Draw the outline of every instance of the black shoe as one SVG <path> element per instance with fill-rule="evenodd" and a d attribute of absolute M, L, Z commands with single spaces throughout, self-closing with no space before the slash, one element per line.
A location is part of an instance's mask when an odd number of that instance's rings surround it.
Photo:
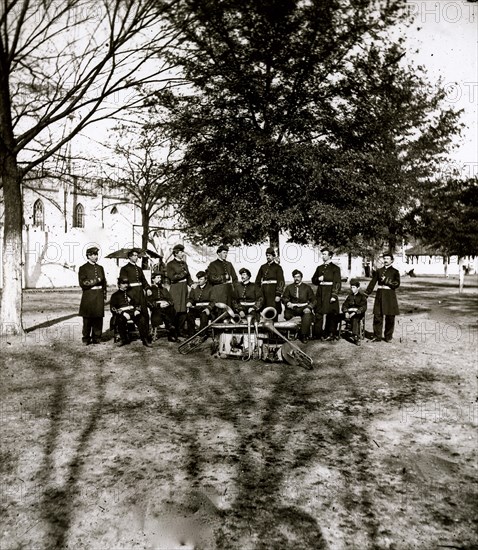
<path fill-rule="evenodd" d="M 81 343 L 85 346 L 91 345 L 90 344 L 90 342 L 88 341 L 84 341 Z"/>
<path fill-rule="evenodd" d="M 335 337 L 330 335 L 331 336 L 328 336 L 323 340 L 327 341 L 331 341 L 335 340 Z"/>
<path fill-rule="evenodd" d="M 307 343 L 309 341 L 309 337 L 307 336 L 301 335 L 300 334 L 299 339 L 302 343 Z"/>
<path fill-rule="evenodd" d="M 153 347 L 151 343 L 147 340 L 143 340 L 143 346 L 151 348 Z"/>
<path fill-rule="evenodd" d="M 381 338 L 374 336 L 369 340 L 372 342 L 380 342 L 381 340 Z"/>
<path fill-rule="evenodd" d="M 393 342 L 392 341 L 392 338 L 386 338 L 385 337 L 384 342 L 389 343 Z"/>
<path fill-rule="evenodd" d="M 131 342 L 127 341 L 121 341 L 119 342 L 117 347 L 122 347 L 129 344 Z"/>
<path fill-rule="evenodd" d="M 168 340 L 169 342 L 173 342 L 177 343 L 179 341 L 177 337 L 174 335 L 168 335 Z"/>
<path fill-rule="evenodd" d="M 100 344 L 100 341 L 98 340 L 94 340 L 90 343 L 94 345 Z"/>

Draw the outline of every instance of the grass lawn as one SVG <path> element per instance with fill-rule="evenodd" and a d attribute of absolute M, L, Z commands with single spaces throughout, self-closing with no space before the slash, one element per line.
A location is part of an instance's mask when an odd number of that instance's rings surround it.
<path fill-rule="evenodd" d="M 176 344 L 160 339 L 150 350 L 137 341 L 124 348 L 115 347 L 108 332 L 100 346 L 81 346 L 81 319 L 76 316 L 80 292 L 26 293 L 24 306 L 27 335 L 21 339 L 0 339 L 1 395 L 1 549 L 183 549 L 266 550 L 478 548 L 477 523 L 477 400 L 478 286 L 468 277 L 464 294 L 458 294 L 457 280 L 418 278 L 404 280 L 398 293 L 401 310 L 392 344 L 365 341 L 360 348 L 348 343 L 309 342 L 304 348 L 317 364 L 311 372 L 285 365 L 211 358 L 207 344 L 200 352 L 182 357 Z M 371 299 L 366 326 L 371 331 Z"/>

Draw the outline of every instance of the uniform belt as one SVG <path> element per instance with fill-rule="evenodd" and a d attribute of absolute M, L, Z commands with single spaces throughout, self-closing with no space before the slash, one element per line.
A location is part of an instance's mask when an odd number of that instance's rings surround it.
<path fill-rule="evenodd" d="M 390 287 L 382 285 L 378 285 L 377 289 L 386 290 L 394 290 L 390 288 Z"/>
<path fill-rule="evenodd" d="M 171 285 L 172 284 L 182 283 L 187 281 L 187 278 L 183 278 L 183 279 L 175 281 L 171 281 Z"/>
<path fill-rule="evenodd" d="M 120 308 L 119 309 L 120 312 L 124 312 L 134 310 L 134 306 L 130 306 L 132 305 L 128 306 L 124 306 Z"/>
<path fill-rule="evenodd" d="M 255 302 L 247 302 L 241 301 L 240 304 L 241 306 L 250 307 L 254 306 L 255 304 Z"/>
<path fill-rule="evenodd" d="M 195 306 L 193 307 L 204 307 L 209 305 L 209 302 L 196 302 Z"/>
<path fill-rule="evenodd" d="M 142 283 L 138 282 L 136 283 L 129 283 L 129 286 L 132 287 L 142 286 Z"/>
<path fill-rule="evenodd" d="M 263 280 L 261 284 L 277 284 L 277 280 Z"/>
<path fill-rule="evenodd" d="M 333 282 L 328 282 L 322 281 L 318 284 L 321 286 L 329 286 L 333 285 Z"/>
<path fill-rule="evenodd" d="M 90 291 L 91 290 L 103 289 L 103 286 L 101 285 L 96 285 L 92 287 L 90 287 Z"/>
<path fill-rule="evenodd" d="M 293 306 L 302 307 L 304 307 L 308 305 L 308 303 L 296 303 L 294 304 L 293 305 Z"/>

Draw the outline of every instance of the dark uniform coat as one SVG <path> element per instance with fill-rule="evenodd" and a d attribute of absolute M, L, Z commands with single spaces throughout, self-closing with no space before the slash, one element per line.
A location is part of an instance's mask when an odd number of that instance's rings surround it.
<path fill-rule="evenodd" d="M 312 283 L 317 286 L 317 305 L 316 310 L 318 314 L 339 313 L 339 306 L 338 295 L 341 289 L 341 274 L 339 266 L 331 262 L 318 266 L 312 278 Z M 319 281 L 320 276 L 324 277 L 323 281 Z M 331 298 L 335 298 L 335 302 L 330 302 Z"/>
<path fill-rule="evenodd" d="M 277 303 L 275 300 L 276 296 L 281 297 L 284 290 L 285 284 L 284 276 L 282 267 L 276 262 L 272 261 L 271 263 L 266 263 L 261 266 L 255 280 L 256 285 L 260 285 L 261 287 L 264 299 L 263 307 L 277 307 Z"/>
<path fill-rule="evenodd" d="M 294 283 L 287 286 L 284 291 L 282 298 L 283 303 L 287 308 L 287 303 L 290 302 L 294 304 L 300 304 L 300 308 L 296 308 L 298 309 L 307 307 L 313 310 L 316 303 L 313 290 L 308 284 L 301 282 L 298 286 Z"/>
<path fill-rule="evenodd" d="M 121 268 L 119 276 L 120 278 L 124 278 L 128 280 L 130 286 L 128 293 L 135 301 L 139 306 L 140 304 L 142 310 L 146 315 L 148 314 L 146 297 L 144 291 L 148 290 L 150 286 L 145 277 L 142 269 L 134 263 L 130 262 Z"/>
<path fill-rule="evenodd" d="M 217 304 L 218 301 L 226 304 L 231 307 L 232 305 L 233 284 L 237 282 L 238 278 L 232 263 L 226 260 L 224 260 L 218 259 L 210 263 L 207 270 L 207 275 L 209 283 L 213 286 L 213 298 Z M 227 279 L 227 275 L 229 275 L 229 279 Z"/>
<path fill-rule="evenodd" d="M 176 312 L 174 308 L 174 302 L 170 292 L 167 288 L 153 284 L 150 288 L 151 294 L 147 299 L 149 307 L 151 308 L 151 325 L 153 329 L 164 323 L 168 329 L 172 326 Z M 168 303 L 168 307 L 161 307 L 158 302 L 165 301 Z"/>
<path fill-rule="evenodd" d="M 83 317 L 104 317 L 104 302 L 106 298 L 106 289 L 107 285 L 103 267 L 97 264 L 87 262 L 80 267 L 78 272 L 79 284 L 83 291 L 79 311 L 79 315 Z"/>
<path fill-rule="evenodd" d="M 208 282 L 201 288 L 199 285 L 191 289 L 189 293 L 188 300 L 192 305 L 192 307 L 201 310 L 207 308 L 211 311 L 215 307 L 215 303 L 212 294 L 213 287 Z"/>
<path fill-rule="evenodd" d="M 391 266 L 387 268 L 383 267 L 375 271 L 369 284 L 365 292 L 368 297 L 371 294 L 378 282 L 378 287 L 375 298 L 373 311 L 374 315 L 399 315 L 399 308 L 395 290 L 400 286 L 400 275 L 398 270 Z"/>
<path fill-rule="evenodd" d="M 260 310 L 264 300 L 261 288 L 254 283 L 249 282 L 245 284 L 242 282 L 234 284 L 233 295 L 233 308 L 237 313 L 242 311 L 247 314 L 248 310 L 252 307 L 256 310 Z"/>
<path fill-rule="evenodd" d="M 356 309 L 358 314 L 363 315 L 367 309 L 367 296 L 359 291 L 357 294 L 353 294 L 351 291 L 342 305 L 342 312 L 346 313 L 350 309 Z"/>
<path fill-rule="evenodd" d="M 167 263 L 167 276 L 171 283 L 170 292 L 173 300 L 176 313 L 183 313 L 187 310 L 186 306 L 188 293 L 188 286 L 192 285 L 193 281 L 190 275 L 188 267 L 186 263 L 175 258 Z"/>

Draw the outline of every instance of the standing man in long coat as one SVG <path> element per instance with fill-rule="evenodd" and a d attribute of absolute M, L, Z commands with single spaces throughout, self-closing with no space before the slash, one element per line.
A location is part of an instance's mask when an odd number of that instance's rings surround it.
<path fill-rule="evenodd" d="M 220 245 L 217 250 L 218 259 L 210 263 L 207 269 L 208 279 L 209 282 L 213 287 L 212 297 L 216 303 L 220 302 L 232 307 L 232 302 L 233 286 L 238 280 L 238 278 L 232 263 L 226 260 L 229 249 L 226 245 Z"/>
<path fill-rule="evenodd" d="M 79 314 L 83 318 L 82 341 L 84 345 L 95 344 L 99 344 L 101 339 L 104 313 L 104 303 L 106 299 L 106 292 L 107 284 L 103 267 L 97 264 L 99 248 L 95 247 L 90 247 L 86 252 L 87 262 L 80 267 L 78 272 L 79 284 L 83 291 L 80 305 Z"/>
<path fill-rule="evenodd" d="M 395 323 L 395 316 L 400 314 L 395 290 L 400 286 L 400 276 L 399 271 L 391 266 L 394 259 L 392 253 L 384 253 L 382 256 L 384 265 L 375 271 L 365 293 L 368 297 L 372 292 L 378 282 L 377 292 L 375 298 L 373 311 L 374 315 L 373 325 L 374 337 L 371 339 L 376 342 L 382 340 L 383 321 L 385 316 L 385 324 L 384 341 L 388 343 L 392 341 Z"/>
<path fill-rule="evenodd" d="M 263 308 L 268 307 L 275 307 L 277 311 L 278 316 L 281 312 L 282 308 L 281 299 L 285 285 L 285 281 L 282 267 L 275 261 L 275 253 L 274 248 L 270 247 L 266 249 L 266 258 L 267 262 L 260 267 L 255 280 L 256 285 L 260 285 L 261 287 L 264 300 L 263 304 Z"/>
<path fill-rule="evenodd" d="M 149 314 L 146 297 L 151 295 L 150 285 L 147 280 L 141 267 L 137 265 L 139 254 L 138 249 L 133 249 L 128 252 L 128 258 L 129 262 L 120 269 L 119 278 L 128 281 L 128 295 L 134 300 L 136 304 L 140 305 L 142 315 L 147 326 L 149 326 Z"/>
<path fill-rule="evenodd" d="M 188 289 L 193 283 L 185 258 L 184 245 L 180 244 L 176 244 L 172 251 L 174 258 L 167 263 L 166 272 L 171 285 L 170 288 L 170 293 L 172 297 L 176 314 L 175 324 L 177 335 L 181 337 L 187 317 L 187 305 Z"/>
<path fill-rule="evenodd" d="M 326 340 L 333 340 L 337 339 L 338 320 L 339 312 L 339 304 L 338 295 L 341 289 L 341 274 L 340 267 L 332 262 L 333 252 L 327 248 L 323 248 L 321 252 L 324 263 L 318 266 L 312 278 L 312 283 L 317 286 L 317 301 L 314 330 L 314 337 L 318 339 L 325 337 Z M 323 326 L 324 321 L 325 316 L 325 331 Z"/>

